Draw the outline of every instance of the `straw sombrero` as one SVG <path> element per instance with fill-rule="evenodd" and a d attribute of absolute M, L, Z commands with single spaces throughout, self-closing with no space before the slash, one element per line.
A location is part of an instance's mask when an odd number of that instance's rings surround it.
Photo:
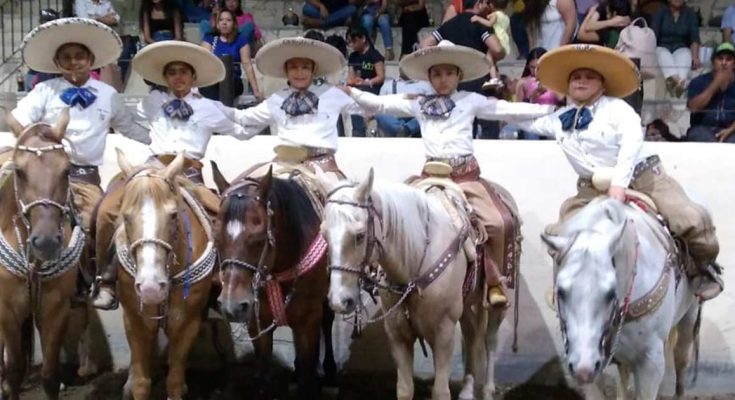
<path fill-rule="evenodd" d="M 167 86 L 163 73 L 164 67 L 171 62 L 182 62 L 190 65 L 194 68 L 196 76 L 195 86 L 200 87 L 210 86 L 219 82 L 225 78 L 225 67 L 221 60 L 212 53 L 201 46 L 188 42 L 169 40 L 147 45 L 136 55 L 132 62 L 133 69 L 145 79 L 158 85 Z"/>
<path fill-rule="evenodd" d="M 473 80 L 486 76 L 489 72 L 490 66 L 483 53 L 468 47 L 455 45 L 451 41 L 443 40 L 436 46 L 424 48 L 410 54 L 400 61 L 400 66 L 408 77 L 415 80 L 429 80 L 428 71 L 433 65 L 448 64 L 457 66 L 463 72 L 462 82 Z"/>
<path fill-rule="evenodd" d="M 268 43 L 258 51 L 255 62 L 258 69 L 262 74 L 272 77 L 279 78 L 286 78 L 285 68 L 285 64 L 289 59 L 298 58 L 303 58 L 311 60 L 316 64 L 315 72 L 315 76 L 326 76 L 343 70 L 346 65 L 346 61 L 344 57 L 337 49 L 332 46 L 322 42 L 310 39 L 298 37 L 290 37 L 276 40 Z"/>
<path fill-rule="evenodd" d="M 22 45 L 22 55 L 24 63 L 31 69 L 43 73 L 60 73 L 59 68 L 53 63 L 56 52 L 63 44 L 76 43 L 84 45 L 94 54 L 94 63 L 91 68 L 96 69 L 117 61 L 122 51 L 122 41 L 116 32 L 106 25 L 91 19 L 73 17 L 59 19 L 42 24 L 31 31 L 25 36 Z"/>
<path fill-rule="evenodd" d="M 611 49 L 597 45 L 581 44 L 573 44 L 559 47 L 544 54 L 539 61 L 537 71 L 537 77 L 542 85 L 558 93 L 567 94 L 570 74 L 575 70 L 584 68 L 594 70 L 603 76 L 605 92 L 608 96 L 621 98 L 629 95 L 637 90 L 640 84 L 639 70 L 632 61 L 620 53 Z"/>

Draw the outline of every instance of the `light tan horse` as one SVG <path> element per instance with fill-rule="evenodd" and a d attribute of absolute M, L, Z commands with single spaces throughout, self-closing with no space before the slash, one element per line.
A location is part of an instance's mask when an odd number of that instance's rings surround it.
<path fill-rule="evenodd" d="M 189 350 L 200 329 L 201 317 L 207 302 L 212 280 L 211 275 L 215 261 L 211 229 L 202 207 L 191 201 L 191 195 L 183 188 L 188 182 L 181 175 L 185 160 L 181 153 L 167 166 L 150 164 L 135 168 L 131 166 L 122 152 L 118 151 L 118 163 L 126 178 L 120 211 L 119 226 L 114 240 L 119 264 L 119 293 L 124 312 L 124 324 L 131 351 L 131 362 L 128 380 L 125 386 L 125 396 L 139 400 L 151 398 L 151 370 L 156 351 L 157 334 L 161 328 L 169 339 L 166 390 L 169 399 L 179 400 L 185 395 L 185 366 Z"/>
<path fill-rule="evenodd" d="M 12 155 L 12 163 L 4 163 L 2 170 L 2 187 L 0 191 L 0 227 L 2 231 L 0 243 L 0 329 L 3 385 L 2 392 L 3 398 L 18 399 L 22 381 L 33 355 L 34 322 L 40 333 L 43 363 L 41 372 L 44 390 L 48 398 L 57 399 L 59 395 L 59 354 L 69 321 L 71 299 L 75 293 L 79 260 L 85 244 L 83 231 L 79 227 L 73 228 L 71 222 L 69 179 L 70 160 L 62 144 L 69 116 L 66 111 L 54 127 L 44 123 L 31 124 L 20 133 Z"/>
<path fill-rule="evenodd" d="M 364 270 L 377 262 L 385 272 L 388 281 L 380 292 L 384 322 L 392 355 L 397 367 L 397 399 L 408 400 L 414 397 L 413 372 L 413 350 L 416 339 L 425 339 L 432 349 L 435 373 L 432 398 L 438 400 L 450 400 L 449 379 L 452 367 L 453 343 L 457 321 L 461 323 L 464 339 L 465 383 L 459 399 L 491 399 L 494 391 L 494 356 L 497 330 L 505 314 L 504 309 L 485 308 L 482 304 L 484 283 L 466 279 L 470 264 L 463 246 L 468 235 L 469 221 L 460 227 L 455 224 L 441 200 L 442 192 L 424 191 L 402 184 L 373 180 L 373 170 L 360 184 L 330 181 L 324 174 L 318 174 L 320 179 L 331 188 L 325 209 L 322 230 L 329 243 L 330 265 L 330 280 L 329 301 L 335 312 L 345 314 L 361 311 L 360 281 L 371 279 Z"/>

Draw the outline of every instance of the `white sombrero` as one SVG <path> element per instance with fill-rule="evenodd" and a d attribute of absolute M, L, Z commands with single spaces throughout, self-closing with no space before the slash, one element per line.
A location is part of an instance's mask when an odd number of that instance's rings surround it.
<path fill-rule="evenodd" d="M 54 58 L 59 47 L 71 43 L 78 43 L 87 47 L 94 56 L 93 70 L 117 61 L 122 51 L 122 41 L 116 32 L 106 25 L 91 19 L 73 17 L 59 19 L 42 24 L 31 31 L 25 37 L 22 44 L 22 55 L 24 63 L 32 70 L 45 73 L 60 73 L 59 69 L 54 62 Z"/>
<path fill-rule="evenodd" d="M 322 76 L 329 75 L 343 70 L 346 65 L 346 61 L 344 57 L 337 49 L 332 46 L 322 42 L 310 39 L 298 37 L 290 37 L 276 40 L 268 43 L 258 51 L 255 62 L 258 69 L 262 74 L 277 78 L 286 78 L 285 68 L 285 64 L 289 59 L 298 58 L 303 58 L 311 60 L 316 64 L 315 76 Z"/>
<path fill-rule="evenodd" d="M 200 87 L 210 86 L 219 82 L 225 78 L 225 67 L 221 60 L 209 51 L 198 45 L 188 42 L 168 40 L 151 44 L 143 48 L 135 57 L 132 62 L 133 69 L 145 79 L 158 85 L 167 86 L 163 73 L 166 65 L 173 62 L 181 62 L 191 65 L 194 69 L 196 76 L 195 86 Z"/>
<path fill-rule="evenodd" d="M 443 64 L 456 65 L 462 72 L 462 82 L 473 80 L 486 76 L 489 72 L 490 66 L 483 53 L 468 47 L 456 45 L 451 42 L 443 39 L 437 46 L 429 47 L 418 50 L 410 54 L 400 61 L 400 66 L 408 77 L 415 80 L 429 80 L 428 70 L 433 66 Z"/>
<path fill-rule="evenodd" d="M 586 44 L 575 44 L 562 46 L 546 53 L 539 60 L 536 75 L 542 85 L 558 93 L 567 94 L 569 86 L 569 78 L 572 72 L 579 69 L 588 69 L 593 70 L 600 74 L 604 79 L 605 94 L 612 97 L 625 97 L 636 91 L 640 84 L 640 77 L 639 70 L 632 61 L 619 52 L 602 46 Z"/>

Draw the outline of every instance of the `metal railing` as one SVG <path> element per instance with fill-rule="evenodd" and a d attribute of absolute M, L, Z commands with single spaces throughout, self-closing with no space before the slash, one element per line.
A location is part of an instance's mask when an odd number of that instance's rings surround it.
<path fill-rule="evenodd" d="M 62 15 L 64 6 L 68 6 L 67 1 L 63 0 L 4 0 L 0 6 L 0 44 L 2 47 L 0 51 L 0 70 L 12 61 L 19 59 L 23 38 L 27 33 L 38 25 L 40 11 L 49 8 L 57 11 Z M 10 71 L 4 72 L 0 79 L 0 86 L 17 73 L 23 64 L 20 61 L 17 66 Z"/>

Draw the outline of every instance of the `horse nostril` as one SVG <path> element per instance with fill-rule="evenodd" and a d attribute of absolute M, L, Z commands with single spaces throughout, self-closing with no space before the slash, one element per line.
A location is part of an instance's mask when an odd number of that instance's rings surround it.
<path fill-rule="evenodd" d="M 570 361 L 568 364 L 568 368 L 571 374 L 572 373 L 573 375 L 574 371 L 574 368 L 572 363 Z"/>
<path fill-rule="evenodd" d="M 164 282 L 166 281 L 162 282 L 159 282 L 159 288 L 161 292 L 163 292 L 167 291 L 168 287 L 168 282 Z"/>
<path fill-rule="evenodd" d="M 141 292 L 141 285 L 140 283 L 136 283 L 134 285 L 135 291 L 139 296 Z"/>
<path fill-rule="evenodd" d="M 246 301 L 244 301 L 239 304 L 241 313 L 246 315 L 249 310 L 250 306 L 250 302 Z"/>
<path fill-rule="evenodd" d="M 354 309 L 355 303 L 353 299 L 351 298 L 347 298 L 342 300 L 342 305 L 344 309 L 350 311 Z"/>
<path fill-rule="evenodd" d="M 595 364 L 594 368 L 594 372 L 596 373 L 599 372 L 601 366 L 601 362 L 599 361 L 598 360 Z"/>

